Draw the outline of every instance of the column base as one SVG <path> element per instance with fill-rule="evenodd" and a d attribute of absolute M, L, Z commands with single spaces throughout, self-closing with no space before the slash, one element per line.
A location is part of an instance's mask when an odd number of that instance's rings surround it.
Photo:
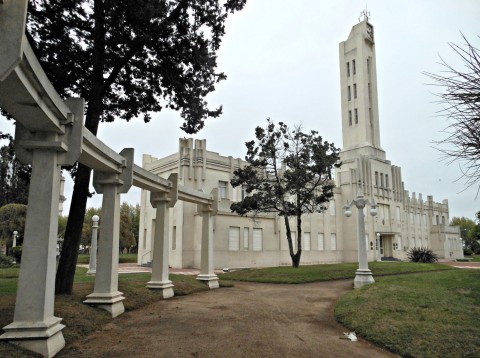
<path fill-rule="evenodd" d="M 166 299 L 174 296 L 174 294 L 172 281 L 166 280 L 168 281 L 149 281 L 146 286 L 150 289 L 160 290 L 163 299 Z"/>
<path fill-rule="evenodd" d="M 122 301 L 125 299 L 122 292 L 117 291 L 112 293 L 97 293 L 95 292 L 87 296 L 87 299 L 83 303 L 96 306 L 109 312 L 112 316 L 113 319 L 123 313 L 124 313 L 125 309 Z"/>
<path fill-rule="evenodd" d="M 91 270 L 90 269 L 87 271 L 87 275 L 91 276 L 95 276 L 96 275 L 96 271 L 95 269 Z"/>
<path fill-rule="evenodd" d="M 45 321 L 37 322 L 14 322 L 3 328 L 5 332 L 0 338 L 1 339 L 7 340 L 11 343 L 26 349 L 40 354 L 45 357 L 54 357 L 65 345 L 65 341 L 61 330 L 66 326 L 60 323 L 62 319 L 57 317 L 51 317 Z"/>
<path fill-rule="evenodd" d="M 375 281 L 373 277 L 372 273 L 370 269 L 359 269 L 356 271 L 356 275 L 354 281 L 354 288 L 360 288 L 366 285 L 374 283 Z"/>
<path fill-rule="evenodd" d="M 210 289 L 214 289 L 219 288 L 219 280 L 217 275 L 213 274 L 199 274 L 196 279 L 204 282 Z"/>

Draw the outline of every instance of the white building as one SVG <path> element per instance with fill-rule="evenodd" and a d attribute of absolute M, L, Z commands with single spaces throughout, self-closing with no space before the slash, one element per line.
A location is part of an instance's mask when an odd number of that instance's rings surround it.
<path fill-rule="evenodd" d="M 374 32 L 373 26 L 366 19 L 353 27 L 347 40 L 339 44 L 342 116 L 343 149 L 341 153 L 342 167 L 336 171 L 335 179 L 336 185 L 334 197 L 327 212 L 307 215 L 303 218 L 302 264 L 354 262 L 358 261 L 356 208 L 350 218 L 344 216 L 344 204 L 355 197 L 360 185 L 366 198 L 374 199 L 378 206 L 378 216 L 365 215 L 365 229 L 370 260 L 385 258 L 405 259 L 407 250 L 413 247 L 429 247 L 441 258 L 455 258 L 464 257 L 458 227 L 450 227 L 448 201 L 436 202 L 428 195 L 425 201 L 422 194 L 409 193 L 404 187 L 400 167 L 392 165 L 380 143 Z M 180 139 L 178 152 L 164 158 L 158 159 L 144 154 L 143 167 L 165 179 L 172 173 L 178 173 L 180 184 L 209 193 L 218 187 L 219 195 L 218 212 L 214 219 L 214 260 L 216 268 L 231 267 L 259 267 L 291 264 L 283 222 L 276 215 L 265 215 L 254 220 L 231 213 L 230 206 L 232 202 L 241 200 L 244 194 L 240 188 L 233 188 L 229 183 L 236 168 L 246 165 L 242 160 L 207 151 L 206 140 Z M 170 216 L 170 263 L 171 267 L 198 268 L 200 263 L 201 218 L 195 205 L 178 201 Z M 139 263 L 145 263 L 151 260 L 155 214 L 149 199 L 149 192 L 142 190 L 139 253 Z"/>

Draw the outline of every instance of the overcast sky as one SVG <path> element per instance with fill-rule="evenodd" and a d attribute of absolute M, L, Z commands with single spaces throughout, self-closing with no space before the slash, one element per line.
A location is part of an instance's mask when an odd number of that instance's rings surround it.
<path fill-rule="evenodd" d="M 207 98 L 212 107 L 222 104 L 224 109 L 222 117 L 207 121 L 206 127 L 193 137 L 207 140 L 207 150 L 242 158 L 246 155 L 244 143 L 254 138 L 254 128 L 259 125 L 264 126 L 267 117 L 293 125 L 301 123 L 306 130 L 315 129 L 326 139 L 342 147 L 338 44 L 347 39 L 351 29 L 359 20 L 360 12 L 365 9 L 365 1 L 343 0 L 328 1 L 314 0 L 248 0 L 245 9 L 231 16 L 227 21 L 226 32 L 218 59 L 219 70 L 225 72 L 228 78 L 217 86 L 216 92 Z M 432 143 L 445 137 L 442 131 L 447 125 L 445 119 L 436 117 L 439 106 L 423 71 L 438 73 L 443 70 L 439 64 L 440 56 L 450 64 L 461 66 L 460 61 L 448 45 L 449 41 L 462 45 L 461 31 L 475 46 L 480 47 L 480 0 L 404 0 L 400 1 L 370 0 L 367 5 L 375 35 L 381 144 L 392 164 L 402 167 L 402 176 L 407 190 L 425 195 L 433 195 L 435 202 L 449 198 L 450 216 L 466 216 L 473 219 L 476 211 L 480 210 L 479 199 L 475 199 L 477 187 L 466 190 L 458 164 L 446 165 Z M 180 130 L 181 120 L 179 115 L 170 110 L 153 115 L 152 121 L 146 125 L 140 120 L 100 124 L 98 137 L 117 152 L 126 147 L 135 147 L 135 162 L 141 166 L 142 153 L 161 157 L 178 151 L 178 138 L 188 136 Z M 134 188 L 121 198 L 135 204 L 140 201 L 140 191 Z M 101 206 L 101 196 L 97 195 L 89 202 L 89 206 Z M 68 181 L 65 195 L 70 198 L 72 185 Z M 2 120 L 0 130 L 12 128 Z M 64 206 L 67 212 L 70 204 L 68 199 Z"/>

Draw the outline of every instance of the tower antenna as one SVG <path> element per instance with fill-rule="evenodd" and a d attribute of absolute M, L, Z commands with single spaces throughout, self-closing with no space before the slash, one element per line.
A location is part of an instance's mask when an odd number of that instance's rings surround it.
<path fill-rule="evenodd" d="M 362 20 L 362 18 L 368 22 L 370 16 L 371 16 L 369 11 L 367 9 L 367 3 L 365 9 L 366 10 L 364 10 L 360 13 L 359 22 L 363 21 Z"/>

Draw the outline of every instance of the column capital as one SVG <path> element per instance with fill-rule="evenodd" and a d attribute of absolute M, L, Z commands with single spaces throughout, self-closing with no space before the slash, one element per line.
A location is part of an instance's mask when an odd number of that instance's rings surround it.
<path fill-rule="evenodd" d="M 93 180 L 93 185 L 98 194 L 103 194 L 103 187 L 106 185 L 114 185 L 118 186 L 118 193 L 127 193 L 133 184 L 133 176 L 134 154 L 134 148 L 124 148 L 119 154 L 125 158 L 123 166 L 120 173 L 112 173 L 106 172 L 94 171 Z"/>
<path fill-rule="evenodd" d="M 71 111 L 67 115 L 67 119 L 61 127 L 63 130 L 59 132 L 52 131 L 46 132 L 37 131 L 31 132 L 17 121 L 15 133 L 15 149 L 17 156 L 22 163 L 27 164 L 32 164 L 33 150 L 50 150 L 58 152 L 58 161 L 59 165 L 72 165 L 77 161 L 81 154 L 83 135 L 84 109 L 85 102 L 83 98 L 69 98 L 64 102 Z"/>
<path fill-rule="evenodd" d="M 152 206 L 152 207 L 156 208 L 159 203 L 164 202 L 170 203 L 171 199 L 168 192 L 152 192 L 154 191 L 150 192 L 150 202 Z"/>

